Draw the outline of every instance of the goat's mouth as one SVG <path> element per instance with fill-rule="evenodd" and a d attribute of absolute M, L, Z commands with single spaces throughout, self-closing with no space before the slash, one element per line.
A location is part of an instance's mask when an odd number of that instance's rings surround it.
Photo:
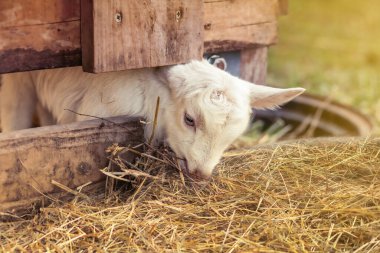
<path fill-rule="evenodd" d="M 187 159 L 183 158 L 177 156 L 176 152 L 169 146 L 171 145 L 166 145 L 167 150 L 172 153 L 176 160 L 177 160 L 178 168 L 180 170 L 187 176 L 191 175 L 189 169 Z"/>
<path fill-rule="evenodd" d="M 209 181 L 209 177 L 206 177 L 200 173 L 196 171 L 195 173 L 191 173 L 189 168 L 187 159 L 186 158 L 178 157 L 175 151 L 169 146 L 167 146 L 168 150 L 173 153 L 175 158 L 177 161 L 177 169 L 181 171 L 183 174 L 185 176 L 192 181 L 198 183 L 205 182 Z"/>
<path fill-rule="evenodd" d="M 179 165 L 182 172 L 185 177 L 191 181 L 189 182 L 195 183 L 200 185 L 204 185 L 208 183 L 210 179 L 209 177 L 206 177 L 202 175 L 199 171 L 195 171 L 194 173 L 190 172 L 188 165 L 188 161 L 185 159 L 179 159 L 178 157 L 179 161 Z"/>

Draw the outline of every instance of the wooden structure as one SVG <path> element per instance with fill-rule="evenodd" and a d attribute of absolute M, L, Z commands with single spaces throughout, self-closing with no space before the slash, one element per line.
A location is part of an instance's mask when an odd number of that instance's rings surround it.
<path fill-rule="evenodd" d="M 276 42 L 277 34 L 277 16 L 286 12 L 287 0 L 125 0 L 0 0 L 0 74 L 5 73 L 82 65 L 85 71 L 97 73 L 101 72 L 168 65 L 186 62 L 192 59 L 201 59 L 204 53 L 216 53 L 230 51 L 240 51 L 240 74 L 242 78 L 257 83 L 264 83 L 265 78 L 268 47 Z M 33 130 L 25 130 L 0 136 L 0 211 L 8 211 L 15 207 L 20 199 L 37 197 L 39 191 L 50 194 L 58 189 L 51 184 L 51 180 L 59 181 L 69 187 L 75 187 L 89 181 L 99 181 L 102 177 L 98 171 L 107 161 L 103 149 L 113 142 L 134 143 L 141 138 L 141 129 L 136 127 L 136 123 L 117 120 L 127 128 L 116 127 L 100 121 L 74 123 L 66 126 L 55 126 Z"/>
<path fill-rule="evenodd" d="M 0 73 L 82 65 L 87 72 L 99 72 L 167 65 L 186 62 L 190 59 L 201 58 L 203 53 L 213 53 L 237 50 L 242 50 L 242 77 L 252 81 L 261 81 L 265 78 L 267 47 L 275 43 L 277 36 L 277 16 L 286 11 L 286 0 L 162 0 L 143 1 L 137 0 L 124 1 L 120 0 L 94 0 L 1 0 L 0 5 Z M 258 79 L 252 76 L 253 72 L 258 73 L 257 68 L 262 69 Z"/>
<path fill-rule="evenodd" d="M 39 199 L 42 193 L 49 193 L 56 192 L 62 189 L 52 184 L 53 180 L 72 189 L 84 184 L 98 182 L 105 177 L 99 170 L 108 164 L 105 149 L 114 143 L 133 145 L 141 144 L 143 136 L 143 131 L 138 120 L 121 117 L 109 118 L 113 123 L 100 120 L 93 120 L 69 124 L 35 128 L 0 134 L 0 212 L 9 211 L 24 205 L 25 200 L 30 205 L 30 200 Z"/>

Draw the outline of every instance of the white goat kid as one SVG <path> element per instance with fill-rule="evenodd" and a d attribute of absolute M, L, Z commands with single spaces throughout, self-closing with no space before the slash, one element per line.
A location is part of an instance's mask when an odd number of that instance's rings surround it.
<path fill-rule="evenodd" d="M 56 123 L 60 124 L 83 120 L 89 118 L 64 110 L 69 109 L 76 112 L 101 117 L 124 115 L 143 117 L 149 122 L 153 121 L 157 97 L 160 96 L 160 107 L 155 137 L 155 144 L 166 142 L 182 161 L 182 168 L 195 178 L 208 178 L 219 161 L 225 149 L 246 130 L 251 118 L 252 108 L 265 109 L 272 109 L 294 98 L 303 92 L 303 88 L 280 89 L 257 85 L 239 79 L 211 65 L 206 61 L 193 61 L 187 64 L 167 67 L 94 74 L 84 73 L 80 67 L 56 69 L 9 74 L 3 76 L 1 107 L 1 127 L 4 132 L 31 127 L 33 115 L 37 109 L 42 125 Z M 149 138 L 152 131 L 152 123 L 145 126 L 145 137 Z"/>

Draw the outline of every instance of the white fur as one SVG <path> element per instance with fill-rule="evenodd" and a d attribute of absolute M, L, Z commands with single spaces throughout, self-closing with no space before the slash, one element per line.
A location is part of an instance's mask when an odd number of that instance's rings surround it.
<path fill-rule="evenodd" d="M 264 108 L 273 108 L 290 100 L 303 92 L 303 88 L 279 89 L 255 85 L 234 77 L 204 61 L 193 61 L 187 64 L 169 67 L 122 71 L 98 74 L 84 73 L 80 67 L 45 70 L 3 75 L 3 82 L 1 104 L 1 127 L 4 132 L 31 127 L 33 114 L 36 109 L 43 125 L 54 123 L 60 124 L 89 119 L 65 110 L 69 109 L 76 112 L 101 117 L 124 115 L 143 117 L 149 122 L 153 121 L 157 97 L 160 96 L 160 108 L 158 118 L 158 123 L 155 135 L 155 143 L 166 142 L 173 150 L 177 156 L 184 159 L 183 165 L 187 168 L 190 174 L 203 177 L 209 177 L 221 157 L 224 150 L 239 136 L 244 132 L 250 122 L 251 107 Z M 184 119 L 185 112 L 195 120 L 195 127 L 187 126 Z M 149 139 L 152 129 L 152 123 L 145 126 L 145 137 Z"/>

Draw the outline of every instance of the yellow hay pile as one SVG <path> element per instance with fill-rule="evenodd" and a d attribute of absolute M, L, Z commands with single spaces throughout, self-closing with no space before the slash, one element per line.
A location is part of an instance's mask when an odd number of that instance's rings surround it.
<path fill-rule="evenodd" d="M 250 150 L 236 150 L 228 152 L 219 167 L 219 172 L 206 187 L 184 182 L 174 169 L 158 169 L 153 177 L 138 176 L 132 183 L 133 187 L 116 191 L 105 198 L 104 194 L 87 198 L 78 197 L 70 203 L 56 203 L 44 208 L 32 219 L 0 223 L 0 249 L 5 252 L 17 250 L 31 252 L 43 251 L 60 252 L 199 252 L 380 252 L 380 139 L 366 140 L 344 142 L 327 140 L 321 141 L 296 142 L 263 146 Z M 156 165 L 165 167 L 159 160 Z"/>

